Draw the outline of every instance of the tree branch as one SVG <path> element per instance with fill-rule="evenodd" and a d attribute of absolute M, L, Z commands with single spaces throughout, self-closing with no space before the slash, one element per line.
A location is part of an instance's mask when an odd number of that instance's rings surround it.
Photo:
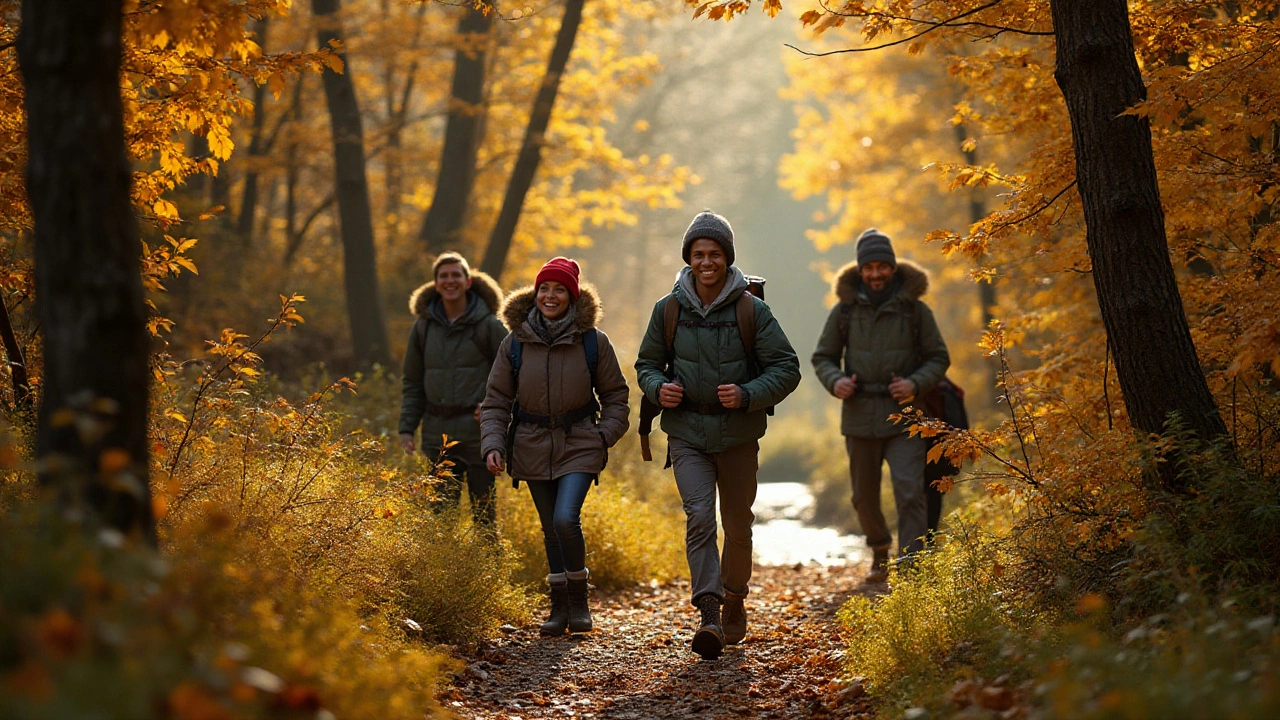
<path fill-rule="evenodd" d="M 971 21 L 967 22 L 956 22 L 962 19 L 993 7 L 999 4 L 1004 0 L 993 0 L 985 4 L 960 13 L 946 20 L 938 21 L 931 21 L 918 18 L 896 16 L 884 13 L 842 13 L 831 10 L 824 5 L 824 9 L 833 14 L 848 17 L 880 17 L 928 26 L 927 28 L 911 36 L 872 47 L 858 48 L 848 48 L 818 53 L 806 51 L 790 44 L 785 46 L 809 57 L 822 57 L 838 54 L 875 51 L 911 42 L 940 28 L 949 27 L 979 27 L 996 30 L 998 34 L 1005 32 L 1027 35 L 1042 36 L 1053 36 L 1053 31 L 1032 31 Z"/>

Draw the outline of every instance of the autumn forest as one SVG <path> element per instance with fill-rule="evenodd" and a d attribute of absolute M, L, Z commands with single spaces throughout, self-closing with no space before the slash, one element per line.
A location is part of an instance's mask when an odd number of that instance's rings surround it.
<path fill-rule="evenodd" d="M 17 719 L 446 718 L 1255 718 L 1280 713 L 1280 0 L 1200 0 L 307 0 L 0 0 L 0 717 Z M 557 598 L 534 491 L 502 474 L 484 507 L 447 433 L 406 433 L 403 407 L 428 351 L 419 302 L 439 290 L 447 251 L 513 299 L 560 256 L 576 259 L 629 390 L 631 421 L 581 508 L 595 630 L 552 638 L 538 624 Z M 741 272 L 766 277 L 764 300 L 800 359 L 800 388 L 771 411 L 758 455 L 760 485 L 799 494 L 775 507 L 756 497 L 755 569 L 745 602 L 752 630 L 715 660 L 697 656 L 685 513 L 663 431 L 653 431 L 653 463 L 642 460 L 637 357 L 657 303 L 689 261 L 686 225 L 705 208 L 729 218 Z M 927 304 L 951 355 L 947 378 L 963 388 L 966 424 L 908 402 L 891 419 L 959 472 L 943 478 L 941 528 L 924 549 L 876 576 L 870 531 L 853 505 L 840 402 L 808 360 L 836 318 L 841 274 L 864 230 L 876 227 L 928 279 Z M 894 479 L 885 471 L 881 500 L 897 535 Z M 786 535 L 811 554 L 838 540 L 841 554 L 783 556 Z M 496 347 L 477 337 L 464 349 L 500 361 Z M 482 417 L 476 400 L 443 416 Z"/>

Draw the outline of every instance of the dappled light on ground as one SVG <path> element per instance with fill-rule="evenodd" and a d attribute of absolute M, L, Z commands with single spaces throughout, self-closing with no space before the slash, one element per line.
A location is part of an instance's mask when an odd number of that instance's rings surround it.
<path fill-rule="evenodd" d="M 515 629 L 467 658 L 467 667 L 459 673 L 456 685 L 441 695 L 442 704 L 462 717 L 492 720 L 566 717 L 644 720 L 651 718 L 857 718 L 872 717 L 861 684 L 841 682 L 844 641 L 835 630 L 834 613 L 851 596 L 885 590 L 885 586 L 861 584 L 866 566 L 756 566 L 747 605 L 750 627 L 746 640 L 712 661 L 702 660 L 688 649 L 698 616 L 688 603 L 688 582 L 663 584 L 607 594 L 592 601 L 597 630 L 589 634 L 542 639 L 534 622 Z"/>

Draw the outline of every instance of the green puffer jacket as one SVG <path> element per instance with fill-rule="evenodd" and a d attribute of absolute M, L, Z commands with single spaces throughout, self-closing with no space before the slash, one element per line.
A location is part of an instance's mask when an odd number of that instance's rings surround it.
<path fill-rule="evenodd" d="M 909 403 L 900 404 L 887 394 L 887 387 L 895 375 L 913 380 L 917 398 L 932 389 L 941 381 L 950 363 L 949 354 L 931 311 L 920 299 L 927 291 L 929 284 L 927 272 L 913 263 L 899 260 L 895 281 L 901 283 L 898 292 L 877 308 L 867 299 L 856 263 L 850 263 L 838 271 L 834 286 L 839 303 L 831 310 L 812 358 L 812 363 L 820 381 L 832 393 L 839 378 L 857 374 L 857 389 L 853 397 L 842 402 L 842 433 L 848 436 L 872 438 L 890 437 L 905 431 L 905 427 L 887 419 Z M 842 337 L 841 314 L 847 312 L 847 337 Z"/>
<path fill-rule="evenodd" d="M 435 452 L 443 433 L 460 442 L 479 442 L 479 426 L 472 411 L 461 412 L 462 408 L 475 408 L 484 398 L 490 369 L 507 331 L 496 313 L 502 302 L 502 293 L 496 282 L 484 273 L 473 271 L 466 312 L 450 327 L 433 281 L 420 287 L 410 296 L 409 309 L 418 317 L 411 330 L 402 369 L 402 405 L 399 423 L 399 433 L 413 433 L 421 422 L 423 452 Z M 455 408 L 452 414 L 441 409 Z"/>
<path fill-rule="evenodd" d="M 661 429 L 671 437 L 680 438 L 708 452 L 718 452 L 762 437 L 766 429 L 766 409 L 776 405 L 797 388 L 801 377 L 798 359 L 784 332 L 766 303 L 755 298 L 756 347 L 759 375 L 746 357 L 738 327 L 677 327 L 674 337 L 674 375 L 683 384 L 685 401 L 718 405 L 717 386 L 737 383 L 748 395 L 748 409 L 715 415 L 677 408 L 662 411 Z M 736 323 L 735 305 L 740 294 L 746 291 L 746 281 L 738 268 L 729 267 L 726 290 L 708 309 L 703 309 L 693 288 L 693 273 L 688 267 L 681 270 L 672 293 L 681 305 L 680 319 Z M 663 374 L 667 363 L 664 333 L 665 296 L 656 303 L 635 364 L 639 388 L 656 404 L 660 386 L 669 379 Z"/>

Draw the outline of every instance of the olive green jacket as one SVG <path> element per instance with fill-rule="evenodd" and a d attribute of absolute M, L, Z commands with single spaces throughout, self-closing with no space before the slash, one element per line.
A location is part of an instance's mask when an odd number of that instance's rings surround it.
<path fill-rule="evenodd" d="M 764 302 L 755 297 L 756 363 L 749 362 L 736 323 L 736 301 L 747 285 L 739 269 L 730 266 L 725 291 L 707 308 L 703 308 L 693 288 L 693 273 L 688 267 L 681 270 L 672 293 L 681 305 L 680 319 L 734 324 L 720 327 L 677 327 L 673 343 L 673 374 L 683 386 L 685 401 L 718 406 L 717 387 L 723 384 L 738 384 L 747 394 L 748 407 L 725 414 L 703 414 L 683 408 L 663 409 L 660 428 L 670 436 L 679 438 L 711 453 L 761 438 L 766 430 L 766 409 L 776 405 L 797 388 L 801 377 L 798 358 L 776 318 Z M 639 388 L 652 402 L 659 403 L 659 387 L 668 381 L 664 326 L 665 297 L 656 303 L 635 364 Z"/>
<path fill-rule="evenodd" d="M 496 314 L 502 302 L 502 293 L 497 283 L 484 273 L 473 271 L 466 312 L 451 325 L 447 321 L 434 281 L 423 285 L 411 295 L 409 306 L 417 318 L 410 332 L 402 369 L 402 403 L 399 424 L 399 433 L 413 433 L 421 423 L 423 452 L 433 453 L 438 448 L 442 433 L 459 442 L 477 442 L 480 438 L 479 424 L 472 412 L 447 416 L 439 413 L 439 408 L 475 407 L 484 399 L 487 378 L 500 345 L 508 332 Z"/>
<path fill-rule="evenodd" d="M 812 358 L 812 363 L 819 380 L 833 395 L 835 383 L 841 378 L 857 374 L 857 389 L 852 397 L 842 402 L 842 434 L 849 436 L 871 438 L 887 438 L 905 431 L 906 426 L 892 422 L 888 417 L 912 402 L 899 404 L 886 391 L 894 375 L 912 380 L 916 386 L 916 398 L 921 396 L 940 383 L 950 363 L 949 354 L 931 311 L 920 299 L 928 291 L 929 279 L 925 270 L 908 261 L 899 261 L 895 281 L 900 283 L 899 291 L 877 309 L 865 294 L 856 263 L 850 263 L 838 271 L 834 287 L 839 302 L 830 312 Z M 847 323 L 846 333 L 841 327 Z"/>

